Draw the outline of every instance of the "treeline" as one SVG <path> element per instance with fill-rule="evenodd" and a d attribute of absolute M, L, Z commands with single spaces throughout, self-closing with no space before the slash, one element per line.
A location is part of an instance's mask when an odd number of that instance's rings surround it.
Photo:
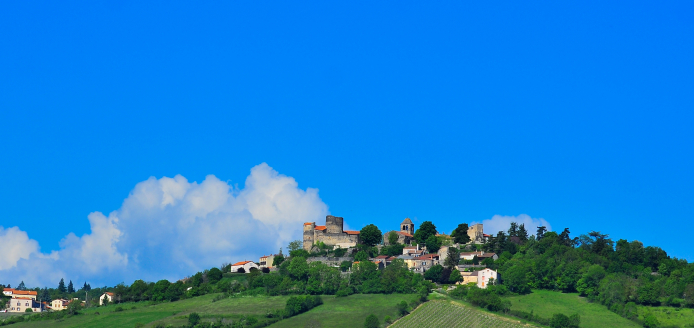
<path fill-rule="evenodd" d="M 694 265 L 682 259 L 672 258 L 661 248 L 650 246 L 646 247 L 640 242 L 621 239 L 615 242 L 608 235 L 595 231 L 572 239 L 568 228 L 559 233 L 545 231 L 544 227 L 539 228 L 536 236 L 527 237 L 527 232 L 519 233 L 518 225 L 513 224 L 507 233 L 500 232 L 483 247 L 500 255 L 497 261 L 484 260 L 484 264 L 500 273 L 503 284 L 511 292 L 521 294 L 529 293 L 533 289 L 545 289 L 566 292 L 576 292 L 594 301 L 602 303 L 615 313 L 633 320 L 637 318 L 636 305 L 686 307 L 694 307 Z"/>

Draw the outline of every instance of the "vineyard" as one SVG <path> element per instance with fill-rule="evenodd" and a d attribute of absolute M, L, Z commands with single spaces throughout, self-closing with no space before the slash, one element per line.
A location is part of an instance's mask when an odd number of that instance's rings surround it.
<path fill-rule="evenodd" d="M 447 301 L 430 301 L 423 304 L 410 314 L 397 321 L 390 327 L 397 328 L 441 327 L 482 327 L 495 328 L 518 327 L 524 326 L 520 322 L 516 322 L 500 317 L 473 309 Z"/>

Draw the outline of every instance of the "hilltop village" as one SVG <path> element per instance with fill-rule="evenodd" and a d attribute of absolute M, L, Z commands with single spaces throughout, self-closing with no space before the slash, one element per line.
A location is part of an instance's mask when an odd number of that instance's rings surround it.
<path fill-rule="evenodd" d="M 408 218 L 404 219 L 397 229 L 383 233 L 372 224 L 359 231 L 344 230 L 344 218 L 328 215 L 324 225 L 317 225 L 315 221 L 303 223 L 303 238 L 300 249 L 296 249 L 297 242 L 294 242 L 294 249 L 289 249 L 292 255 L 306 257 L 308 263 L 320 262 L 329 266 L 339 268 L 348 273 L 353 265 L 366 261 L 376 264 L 378 270 L 382 270 L 397 259 L 402 260 L 410 271 L 430 277 L 435 276 L 426 272 L 434 268 L 436 275 L 440 274 L 445 263 L 453 263 L 460 278 L 453 281 L 459 284 L 473 283 L 482 288 L 499 281 L 501 277 L 497 271 L 486 268 L 488 262 L 498 259 L 498 255 L 493 252 L 485 251 L 483 246 L 491 236 L 483 233 L 483 224 L 476 224 L 469 226 L 462 224 L 453 234 L 459 234 L 458 238 L 437 232 L 431 222 L 425 222 L 427 231 L 417 234 L 414 223 Z M 248 272 L 253 269 L 274 271 L 284 258 L 283 253 L 261 256 L 257 262 L 246 260 L 232 264 L 229 272 Z M 359 251 L 366 247 L 373 247 L 367 252 Z M 447 261 L 450 255 L 456 257 Z"/>

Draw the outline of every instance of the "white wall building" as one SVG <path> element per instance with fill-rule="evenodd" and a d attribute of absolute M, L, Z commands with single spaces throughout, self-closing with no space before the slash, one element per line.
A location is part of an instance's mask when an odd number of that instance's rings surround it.
<path fill-rule="evenodd" d="M 239 268 L 243 268 L 243 272 L 247 273 L 251 271 L 249 270 L 252 268 L 258 269 L 258 265 L 251 261 L 242 261 L 236 263 L 232 265 L 230 270 L 233 274 L 233 272 L 238 272 Z"/>

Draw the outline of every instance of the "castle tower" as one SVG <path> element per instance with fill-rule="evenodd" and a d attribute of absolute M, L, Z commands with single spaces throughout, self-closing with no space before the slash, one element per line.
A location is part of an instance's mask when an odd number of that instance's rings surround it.
<path fill-rule="evenodd" d="M 343 233 L 343 218 L 341 217 L 336 217 L 331 215 L 327 215 L 329 216 L 326 216 L 326 233 L 331 234 L 339 234 Z"/>
<path fill-rule="evenodd" d="M 414 225 L 410 219 L 408 218 L 406 218 L 401 224 L 400 226 L 401 228 L 400 232 L 408 233 L 409 234 L 414 235 Z"/>
<path fill-rule="evenodd" d="M 483 224 L 475 224 L 470 226 L 469 225 L 468 233 L 469 238 L 470 236 L 471 243 L 476 244 L 483 243 Z"/>
<path fill-rule="evenodd" d="M 308 223 L 304 223 L 303 230 L 303 249 L 307 251 L 310 251 L 314 243 L 314 239 L 315 237 L 314 233 L 315 227 L 316 227 L 315 222 L 306 222 Z"/>

